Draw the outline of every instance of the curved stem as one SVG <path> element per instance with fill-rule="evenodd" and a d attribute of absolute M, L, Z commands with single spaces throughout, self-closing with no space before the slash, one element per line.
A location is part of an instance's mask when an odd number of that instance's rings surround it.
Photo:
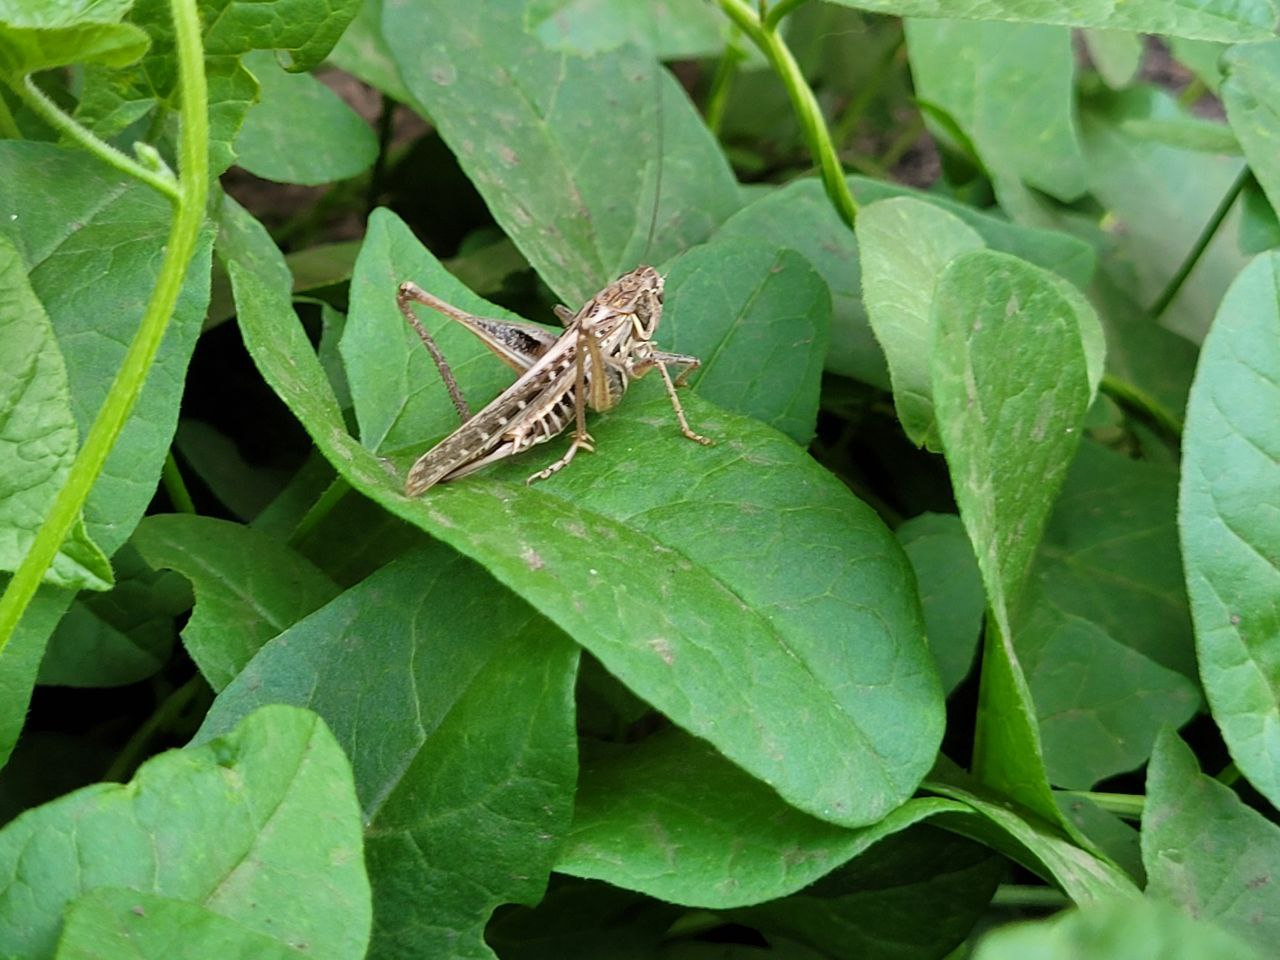
<path fill-rule="evenodd" d="M 181 133 L 179 146 L 180 178 L 175 195 L 174 214 L 156 284 L 138 329 L 97 416 L 29 550 L 0 598 L 0 653 L 4 649 L 24 611 L 81 510 L 140 393 L 176 303 L 188 266 L 193 256 L 204 216 L 208 190 L 208 103 L 200 29 L 195 0 L 169 0 L 174 23 L 180 85 Z M 151 183 L 155 176 L 139 178 Z"/>
<path fill-rule="evenodd" d="M 775 30 L 782 19 L 795 9 L 809 0 L 779 0 L 776 4 L 765 13 L 763 23 L 764 28 L 768 30 Z"/>
<path fill-rule="evenodd" d="M 1205 250 L 1214 237 L 1230 209 L 1243 190 L 1251 174 L 1249 166 L 1245 165 L 1202 230 L 1195 244 L 1161 294 L 1147 311 L 1150 319 L 1157 321 L 1177 296 L 1185 282 L 1198 263 Z"/>
<path fill-rule="evenodd" d="M 705 112 L 705 121 L 712 134 L 719 137 L 732 79 L 737 73 L 744 54 L 738 43 L 740 32 L 735 26 L 726 42 L 725 49 L 718 63 L 712 79 Z"/>
<path fill-rule="evenodd" d="M 819 168 L 826 191 L 841 218 L 852 228 L 859 208 L 845 180 L 843 170 L 818 103 L 801 70 L 776 28 L 776 17 L 772 26 L 762 21 L 745 0 L 718 0 L 722 10 L 764 54 L 786 87 L 815 163 Z M 784 14 L 797 5 L 796 0 L 783 0 L 773 10 Z"/>
<path fill-rule="evenodd" d="M 1135 385 L 1110 374 L 1104 374 L 1100 384 L 1100 390 L 1124 408 L 1138 417 L 1146 421 L 1176 447 L 1181 443 L 1182 424 L 1177 415 L 1168 410 L 1152 396 Z"/>
<path fill-rule="evenodd" d="M 179 186 L 172 172 L 162 165 L 158 169 L 142 164 L 100 139 L 59 108 L 35 83 L 33 77 L 26 76 L 22 86 L 14 89 L 31 110 L 51 126 L 112 167 L 147 184 L 175 202 L 179 199 Z"/>
<path fill-rule="evenodd" d="M 168 494 L 176 512 L 188 514 L 193 514 L 197 512 L 192 498 L 186 485 L 175 457 L 172 448 L 166 456 L 161 475 L 162 485 Z"/>

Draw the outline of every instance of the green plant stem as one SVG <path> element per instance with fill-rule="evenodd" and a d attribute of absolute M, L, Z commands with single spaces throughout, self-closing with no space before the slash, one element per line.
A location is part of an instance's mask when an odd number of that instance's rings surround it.
<path fill-rule="evenodd" d="M 718 63 L 712 79 L 705 111 L 705 121 L 712 134 L 719 137 L 727 102 L 729 89 L 745 53 L 738 44 L 740 32 L 735 26 L 726 42 L 725 50 Z"/>
<path fill-rule="evenodd" d="M 767 10 L 764 15 L 763 26 L 768 30 L 776 30 L 781 21 L 791 12 L 809 0 L 780 0 L 775 5 Z"/>
<path fill-rule="evenodd" d="M 855 96 L 851 98 L 844 111 L 833 125 L 832 138 L 836 144 L 845 145 L 853 135 L 870 104 L 881 90 L 891 73 L 895 61 L 905 46 L 905 36 L 899 32 L 897 40 L 886 49 L 872 74 L 861 86 Z"/>
<path fill-rule="evenodd" d="M 159 168 L 140 163 L 99 138 L 61 110 L 35 83 L 31 76 L 26 76 L 21 86 L 14 89 L 32 111 L 54 128 L 112 167 L 151 186 L 174 202 L 179 201 L 180 187 L 172 172 L 160 162 Z"/>
<path fill-rule="evenodd" d="M 337 504 L 352 488 L 344 479 L 336 478 L 325 490 L 304 516 L 300 520 L 288 539 L 289 546 L 297 546 L 333 509 Z"/>
<path fill-rule="evenodd" d="M 1144 810 L 1145 798 L 1139 795 L 1082 791 L 1062 791 L 1061 796 L 1065 798 L 1078 797 L 1089 801 L 1106 811 L 1124 819 L 1135 820 L 1141 819 Z"/>
<path fill-rule="evenodd" d="M 766 25 L 744 0 L 718 0 L 722 9 L 734 23 L 764 54 L 782 81 L 795 110 L 813 158 L 820 171 L 824 187 L 839 216 L 852 228 L 859 208 L 846 183 L 843 170 L 816 98 L 805 80 L 801 70 L 776 28 L 776 21 L 781 17 L 774 17 L 772 26 Z M 772 12 L 784 14 L 798 4 L 783 0 Z"/>
<path fill-rule="evenodd" d="M 1168 410 L 1154 398 L 1134 384 L 1105 373 L 1100 383 L 1100 390 L 1117 402 L 1120 406 L 1148 423 L 1167 440 L 1178 446 L 1181 441 L 1182 424 L 1177 415 Z"/>
<path fill-rule="evenodd" d="M 197 512 L 193 501 L 187 488 L 172 450 L 166 454 L 162 472 L 162 484 L 173 505 L 178 512 L 188 514 L 193 514 Z"/>
<path fill-rule="evenodd" d="M 207 687 L 201 674 L 196 675 L 173 691 L 137 729 L 116 757 L 101 779 L 107 782 L 125 782 L 136 770 L 140 764 L 143 753 L 156 735 L 176 719 L 202 689 Z"/>
<path fill-rule="evenodd" d="M 208 105 L 200 27 L 195 0 L 169 0 L 174 22 L 180 86 L 181 134 L 179 144 L 179 182 L 174 205 L 174 215 L 157 281 L 138 329 L 97 416 L 29 550 L 14 573 L 0 600 L 0 653 L 4 649 L 49 566 L 80 512 L 142 389 L 177 300 L 188 266 L 193 256 L 204 217 L 208 191 Z M 154 186 L 155 177 L 141 177 Z"/>
<path fill-rule="evenodd" d="M 1202 230 L 1195 244 L 1161 294 L 1146 312 L 1151 320 L 1158 320 L 1176 297 L 1220 227 L 1227 214 L 1243 190 L 1251 174 L 1249 168 L 1246 164 L 1225 194 L 1210 219 Z"/>

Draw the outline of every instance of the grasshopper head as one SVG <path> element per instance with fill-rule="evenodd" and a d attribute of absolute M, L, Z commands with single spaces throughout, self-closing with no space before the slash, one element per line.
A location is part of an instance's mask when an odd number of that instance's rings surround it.
<path fill-rule="evenodd" d="M 619 278 L 610 288 L 615 295 L 611 306 L 620 312 L 633 315 L 637 334 L 643 339 L 651 339 L 656 329 L 662 313 L 664 286 L 664 279 L 652 266 L 642 265 Z"/>

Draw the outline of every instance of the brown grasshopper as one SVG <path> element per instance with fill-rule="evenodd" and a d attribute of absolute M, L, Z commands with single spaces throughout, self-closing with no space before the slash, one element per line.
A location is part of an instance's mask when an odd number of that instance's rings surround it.
<path fill-rule="evenodd" d="M 558 436 L 573 422 L 573 439 L 563 457 L 526 479 L 527 484 L 546 479 L 569 464 L 579 449 L 595 450 L 585 424 L 585 410 L 606 411 L 617 405 L 631 382 L 656 368 L 661 375 L 683 436 L 706 446 L 713 442 L 691 430 L 675 390 L 700 363 L 699 358 L 657 350 L 652 341 L 662 313 L 664 280 L 653 267 L 640 266 L 607 286 L 575 313 L 560 305 L 554 311 L 566 328 L 558 336 L 535 325 L 474 316 L 407 282 L 400 284 L 396 304 L 430 352 L 462 421 L 461 426 L 420 457 L 408 472 L 405 495 L 418 496 L 436 484 L 456 479 Z M 459 322 L 520 375 L 516 381 L 479 412 L 473 415 L 444 357 L 409 305 L 416 300 Z M 668 364 L 684 368 L 673 382 Z"/>

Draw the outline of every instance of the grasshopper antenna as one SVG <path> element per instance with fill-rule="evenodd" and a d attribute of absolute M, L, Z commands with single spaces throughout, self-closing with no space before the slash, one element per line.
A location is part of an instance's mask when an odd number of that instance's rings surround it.
<path fill-rule="evenodd" d="M 661 199 L 662 179 L 664 165 L 664 118 L 662 84 L 663 63 L 654 50 L 654 90 L 657 120 L 656 126 L 657 168 L 649 228 L 641 260 L 647 260 L 650 254 L 655 233 Z"/>

